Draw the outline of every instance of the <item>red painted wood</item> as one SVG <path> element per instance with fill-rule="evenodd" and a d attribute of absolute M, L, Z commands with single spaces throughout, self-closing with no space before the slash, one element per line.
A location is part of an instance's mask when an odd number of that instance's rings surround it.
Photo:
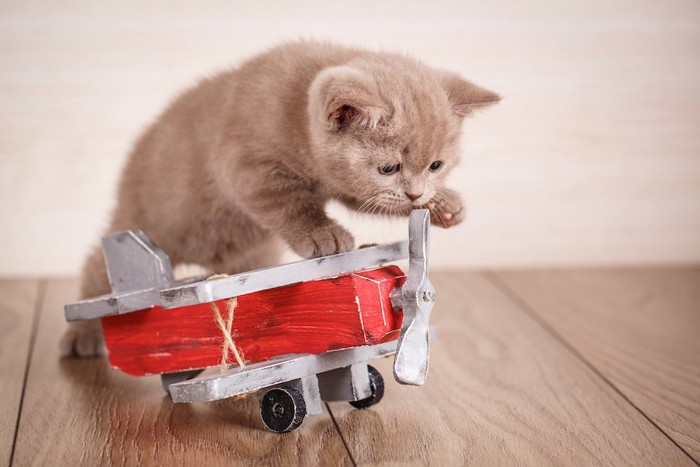
<path fill-rule="evenodd" d="M 389 294 L 394 287 L 401 286 L 406 278 L 398 267 L 390 266 L 323 280 L 302 283 L 240 296 L 234 315 L 232 336 L 247 363 L 262 361 L 278 355 L 301 353 L 317 354 L 327 351 L 361 345 L 367 345 L 398 339 L 403 313 L 392 311 Z M 181 371 L 218 365 L 221 359 L 223 339 L 209 303 L 165 310 L 159 307 L 101 319 L 110 362 L 115 367 L 134 376 Z M 226 300 L 217 301 L 222 316 L 226 315 Z M 229 360 L 235 364 L 233 356 L 229 354 Z"/>

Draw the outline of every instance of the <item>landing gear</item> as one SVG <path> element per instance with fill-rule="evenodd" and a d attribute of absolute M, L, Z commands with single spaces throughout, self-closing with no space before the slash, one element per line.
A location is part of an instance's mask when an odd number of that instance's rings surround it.
<path fill-rule="evenodd" d="M 321 413 L 321 405 L 315 406 L 314 400 L 320 404 L 322 400 L 348 400 L 357 389 L 358 379 L 352 380 L 352 372 L 349 366 L 342 369 L 334 370 L 325 375 L 318 375 L 324 389 L 319 394 L 317 385 L 314 396 L 313 385 L 304 385 L 303 381 L 297 380 L 296 384 L 286 384 L 272 388 L 259 397 L 260 412 L 263 423 L 269 430 L 279 433 L 289 432 L 299 427 L 308 413 Z M 369 382 L 369 396 L 363 399 L 348 402 L 357 409 L 364 409 L 379 403 L 384 394 L 384 384 L 383 377 L 374 367 L 362 364 L 366 369 Z M 361 392 L 367 394 L 366 389 Z M 367 388 L 365 379 L 364 387 Z"/>
<path fill-rule="evenodd" d="M 301 425 L 306 415 L 306 406 L 302 393 L 298 390 L 290 386 L 282 386 L 267 391 L 263 396 L 260 402 L 260 410 L 263 421 L 266 427 L 272 431 L 279 433 L 283 433 L 293 430 Z"/>
<path fill-rule="evenodd" d="M 356 401 L 350 401 L 349 403 L 354 407 L 360 409 L 364 409 L 372 406 L 380 402 L 384 394 L 384 381 L 382 375 L 374 367 L 367 365 L 368 372 L 370 383 L 371 395 L 367 398 Z"/>

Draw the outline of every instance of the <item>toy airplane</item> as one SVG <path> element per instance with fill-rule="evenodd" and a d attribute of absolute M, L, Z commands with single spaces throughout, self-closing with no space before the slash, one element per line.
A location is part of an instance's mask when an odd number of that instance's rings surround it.
<path fill-rule="evenodd" d="M 429 211 L 416 209 L 409 217 L 409 240 L 230 276 L 175 282 L 168 256 L 139 231 L 122 232 L 103 238 L 103 247 L 112 294 L 65 305 L 66 321 L 100 318 L 111 365 L 131 375 L 160 374 L 164 387 L 176 403 L 213 401 L 256 391 L 264 426 L 277 433 L 298 428 L 307 414 L 321 414 L 323 401 L 346 400 L 359 409 L 377 404 L 383 395 L 383 376 L 366 362 L 394 353 L 394 377 L 401 384 L 422 385 L 427 377 L 429 354 L 429 316 L 436 297 L 427 275 Z M 409 272 L 406 277 L 397 266 L 378 266 L 409 257 Z M 227 365 L 219 374 L 197 377 L 204 368 Z M 229 370 L 228 363 L 239 363 Z"/>

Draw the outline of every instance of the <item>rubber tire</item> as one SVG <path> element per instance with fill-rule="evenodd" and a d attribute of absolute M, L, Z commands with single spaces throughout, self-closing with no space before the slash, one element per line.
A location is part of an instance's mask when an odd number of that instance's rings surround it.
<path fill-rule="evenodd" d="M 306 415 L 306 407 L 302 393 L 293 387 L 289 386 L 282 386 L 270 390 L 266 392 L 260 401 L 260 411 L 263 422 L 267 428 L 274 432 L 281 433 L 287 432 L 295 429 L 299 427 L 303 421 Z"/>
<path fill-rule="evenodd" d="M 372 366 L 368 365 L 368 372 L 370 383 L 371 395 L 364 399 L 356 401 L 348 401 L 352 406 L 358 409 L 364 409 L 373 406 L 380 402 L 384 395 L 384 380 L 381 374 Z"/>

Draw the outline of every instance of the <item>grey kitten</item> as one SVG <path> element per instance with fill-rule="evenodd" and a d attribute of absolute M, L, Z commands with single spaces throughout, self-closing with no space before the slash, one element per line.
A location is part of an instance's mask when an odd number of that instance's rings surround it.
<path fill-rule="evenodd" d="M 463 203 L 456 192 L 443 186 L 444 177 L 459 163 L 459 138 L 462 119 L 476 109 L 499 102 L 498 95 L 475 85 L 452 73 L 436 70 L 403 55 L 373 52 L 316 42 L 287 43 L 250 59 L 239 67 L 206 79 L 177 98 L 136 143 L 122 175 L 117 205 L 107 232 L 139 228 L 169 255 L 173 264 L 196 263 L 216 272 L 234 273 L 277 264 L 282 240 L 301 256 L 307 258 L 348 251 L 355 244 L 351 234 L 325 213 L 325 203 L 333 197 L 352 208 L 406 216 L 415 207 L 429 207 L 433 224 L 451 228 L 464 219 Z M 72 323 L 59 344 L 62 355 L 95 356 L 104 351 L 99 322 Z M 110 293 L 101 251 L 96 248 L 84 264 L 81 293 L 84 298 Z"/>

